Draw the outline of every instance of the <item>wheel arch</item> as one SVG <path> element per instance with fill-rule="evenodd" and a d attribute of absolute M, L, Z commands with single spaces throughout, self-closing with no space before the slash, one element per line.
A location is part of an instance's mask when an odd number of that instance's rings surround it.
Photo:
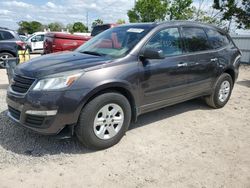
<path fill-rule="evenodd" d="M 13 52 L 8 50 L 1 50 L 0 53 L 7 53 L 11 54 L 15 57 L 18 55 Z"/>
<path fill-rule="evenodd" d="M 224 73 L 228 73 L 231 77 L 233 81 L 234 84 L 235 82 L 235 71 L 231 68 L 229 68 L 225 70 Z"/>
<path fill-rule="evenodd" d="M 135 122 L 137 119 L 137 106 L 135 97 L 132 92 L 128 85 L 125 85 L 127 84 L 116 82 L 118 83 L 108 83 L 104 85 L 102 85 L 96 88 L 89 92 L 87 96 L 86 96 L 81 108 L 81 109 L 85 107 L 85 105 L 95 98 L 96 97 L 102 94 L 110 92 L 114 92 L 119 93 L 126 97 L 130 104 L 131 108 L 132 116 L 131 120 Z"/>

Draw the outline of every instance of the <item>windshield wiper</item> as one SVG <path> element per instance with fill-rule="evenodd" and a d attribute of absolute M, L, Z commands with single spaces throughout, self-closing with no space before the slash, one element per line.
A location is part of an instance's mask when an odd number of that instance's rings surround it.
<path fill-rule="evenodd" d="M 82 51 L 81 53 L 93 55 L 98 56 L 103 56 L 105 54 L 101 54 L 97 52 L 91 51 Z"/>

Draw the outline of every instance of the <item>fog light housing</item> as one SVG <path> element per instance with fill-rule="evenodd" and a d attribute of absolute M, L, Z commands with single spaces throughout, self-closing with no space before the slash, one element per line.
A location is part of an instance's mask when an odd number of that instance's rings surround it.
<path fill-rule="evenodd" d="M 57 110 L 53 110 L 43 111 L 29 110 L 25 112 L 27 113 L 26 114 L 32 115 L 43 116 L 53 116 L 57 114 Z"/>

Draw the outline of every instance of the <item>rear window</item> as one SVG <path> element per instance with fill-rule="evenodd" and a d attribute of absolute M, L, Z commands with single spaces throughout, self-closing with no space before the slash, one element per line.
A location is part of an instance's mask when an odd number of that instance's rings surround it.
<path fill-rule="evenodd" d="M 91 36 L 95 36 L 104 31 L 110 28 L 110 25 L 101 25 L 99 26 L 95 26 L 92 31 L 91 34 Z"/>
<path fill-rule="evenodd" d="M 0 40 L 9 40 L 14 38 L 14 37 L 10 32 L 4 31 L 0 31 Z"/>
<path fill-rule="evenodd" d="M 206 29 L 206 32 L 211 45 L 212 45 L 213 49 L 217 49 L 222 47 L 228 45 L 230 42 L 227 36 L 224 34 L 215 30 L 211 29 Z"/>
<path fill-rule="evenodd" d="M 211 49 L 210 45 L 207 38 L 205 31 L 201 28 L 185 27 L 182 29 L 183 37 L 184 41 L 186 50 L 188 52 L 194 52 L 203 51 Z"/>

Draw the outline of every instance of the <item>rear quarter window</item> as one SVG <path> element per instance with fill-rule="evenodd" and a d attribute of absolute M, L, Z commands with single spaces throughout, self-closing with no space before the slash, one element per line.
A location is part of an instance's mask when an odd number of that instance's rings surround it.
<path fill-rule="evenodd" d="M 209 41 L 213 48 L 216 49 L 223 47 L 229 44 L 230 42 L 227 36 L 224 34 L 218 31 L 211 29 L 206 29 L 206 32 L 208 36 Z"/>
<path fill-rule="evenodd" d="M 203 28 L 187 27 L 183 27 L 182 29 L 182 33 L 185 46 L 186 53 L 187 52 L 196 52 L 210 50 L 211 48 L 210 44 L 209 44 L 207 36 Z"/>

